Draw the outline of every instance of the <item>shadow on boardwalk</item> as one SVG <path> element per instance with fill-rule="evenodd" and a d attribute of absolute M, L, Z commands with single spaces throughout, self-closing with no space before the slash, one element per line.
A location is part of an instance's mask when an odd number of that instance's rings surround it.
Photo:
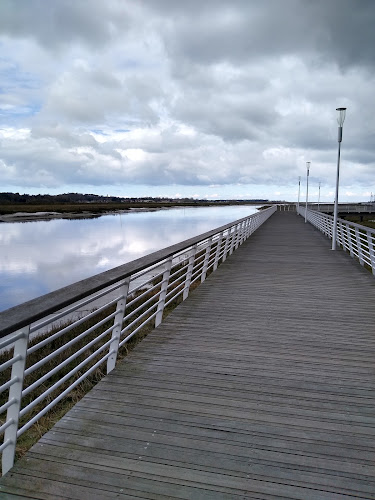
<path fill-rule="evenodd" d="M 113 372 L 102 381 L 48 433 L 29 452 L 1 481 L 0 498 L 87 499 L 234 499 L 332 499 L 375 498 L 375 435 L 374 399 L 375 393 L 374 278 L 342 252 L 331 252 L 329 241 L 294 213 L 277 212 L 200 287 Z"/>

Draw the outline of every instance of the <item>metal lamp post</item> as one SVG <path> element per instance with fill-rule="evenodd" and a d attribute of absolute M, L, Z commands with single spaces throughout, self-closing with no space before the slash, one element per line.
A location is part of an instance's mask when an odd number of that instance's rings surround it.
<path fill-rule="evenodd" d="M 347 108 L 335 108 L 338 113 L 337 119 L 338 123 L 338 155 L 337 164 L 336 187 L 334 209 L 333 233 L 332 236 L 332 250 L 336 250 L 337 227 L 338 209 L 338 200 L 339 180 L 340 158 L 340 154 L 342 138 L 342 130 Z"/>
<path fill-rule="evenodd" d="M 308 184 L 309 174 L 310 166 L 310 162 L 306 162 L 307 172 L 307 177 L 306 192 L 306 196 L 305 213 L 305 224 L 307 221 L 307 213 L 308 195 Z"/>
<path fill-rule="evenodd" d="M 300 197 L 300 190 L 301 180 L 301 176 L 299 176 L 298 179 L 299 188 L 298 189 L 298 195 L 297 210 L 298 215 L 299 213 Z"/>
<path fill-rule="evenodd" d="M 321 182 L 319 182 L 319 188 L 318 203 L 318 211 L 320 211 L 320 194 L 321 186 Z"/>

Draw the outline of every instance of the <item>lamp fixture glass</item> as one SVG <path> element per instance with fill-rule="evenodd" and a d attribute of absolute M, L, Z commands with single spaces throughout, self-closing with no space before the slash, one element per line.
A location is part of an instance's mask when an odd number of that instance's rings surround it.
<path fill-rule="evenodd" d="M 337 113 L 338 111 L 337 120 L 339 127 L 342 127 L 345 119 L 346 111 L 347 108 L 336 108 Z"/>

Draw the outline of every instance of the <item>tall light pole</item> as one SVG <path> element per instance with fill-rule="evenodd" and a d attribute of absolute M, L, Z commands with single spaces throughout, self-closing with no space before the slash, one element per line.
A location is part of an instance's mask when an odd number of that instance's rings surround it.
<path fill-rule="evenodd" d="M 308 195 L 308 182 L 309 178 L 310 162 L 306 162 L 307 171 L 307 175 L 306 180 L 307 178 L 306 189 L 306 196 L 305 213 L 305 224 L 307 221 L 307 213 Z"/>
<path fill-rule="evenodd" d="M 318 211 L 320 211 L 320 194 L 321 186 L 321 182 L 319 182 L 319 188 L 318 203 Z"/>
<path fill-rule="evenodd" d="M 338 125 L 338 153 L 337 164 L 336 187 L 334 209 L 333 233 L 332 236 L 332 250 L 336 250 L 337 227 L 338 209 L 338 200 L 339 180 L 340 158 L 341 147 L 342 137 L 342 130 L 347 108 L 335 108 L 338 113 L 337 117 Z"/>
<path fill-rule="evenodd" d="M 297 211 L 299 215 L 300 196 L 300 190 L 301 180 L 301 176 L 299 176 L 298 179 L 299 188 L 298 189 L 298 196 Z"/>

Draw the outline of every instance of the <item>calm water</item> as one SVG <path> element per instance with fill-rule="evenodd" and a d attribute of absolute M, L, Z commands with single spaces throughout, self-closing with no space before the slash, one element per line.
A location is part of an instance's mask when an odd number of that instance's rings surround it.
<path fill-rule="evenodd" d="M 256 208 L 247 205 L 239 207 L 223 207 L 183 208 L 150 212 L 141 212 L 103 216 L 97 219 L 57 220 L 29 222 L 5 223 L 0 224 L 0 311 L 82 279 L 91 276 L 204 232 L 256 212 Z"/>

